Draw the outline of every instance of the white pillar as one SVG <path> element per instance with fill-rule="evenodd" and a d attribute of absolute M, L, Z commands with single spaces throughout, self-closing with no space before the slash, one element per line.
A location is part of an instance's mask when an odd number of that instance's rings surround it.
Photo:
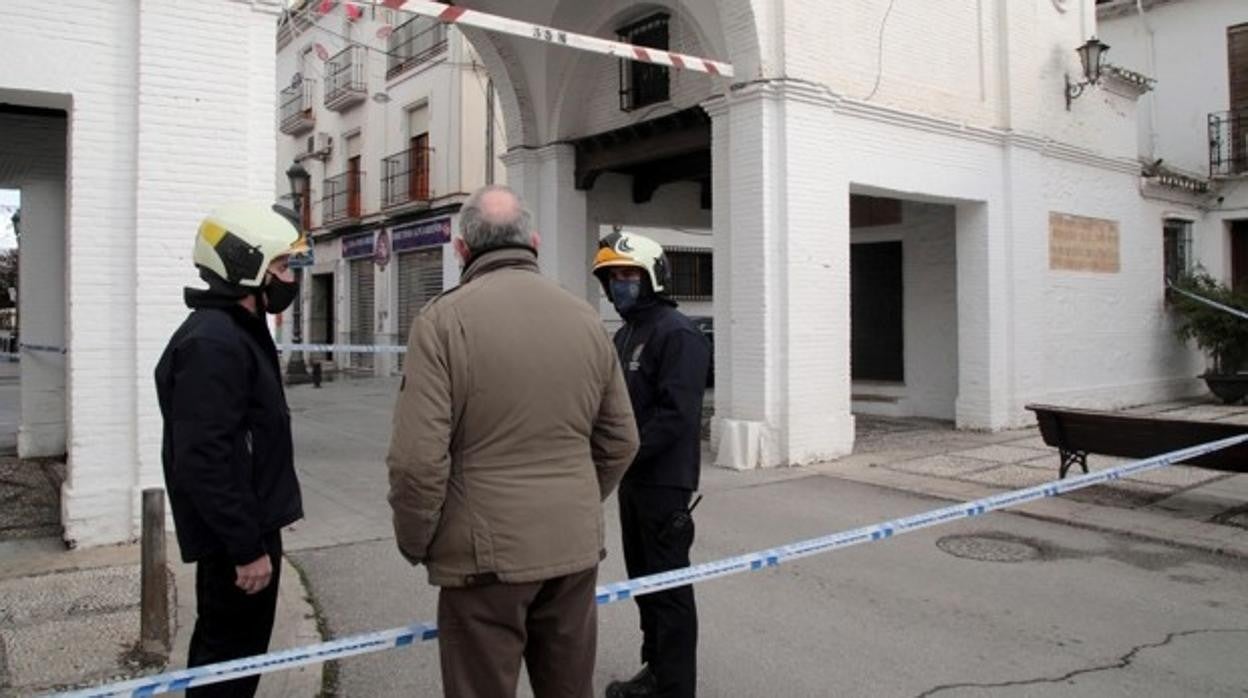
<path fill-rule="evenodd" d="M 142 488 L 164 484 L 160 447 L 163 428 L 154 386 L 154 369 L 168 339 L 187 314 L 182 288 L 198 281 L 191 260 L 195 232 L 202 217 L 216 205 L 240 199 L 263 203 L 274 201 L 276 85 L 273 21 L 280 8 L 276 3 L 238 0 L 215 5 L 211 13 L 190 4 L 140 0 L 136 12 L 133 82 L 117 84 L 106 99 L 86 81 L 75 89 L 70 176 L 72 197 L 69 236 L 70 389 L 71 393 L 69 477 L 61 492 L 65 538 L 73 545 L 108 544 L 132 539 L 138 532 Z M 205 108 L 230 109 L 230 119 L 205 118 Z M 187 60 L 187 47 L 194 48 L 195 60 Z"/>
<path fill-rule="evenodd" d="M 1008 222 L 1004 204 L 962 203 L 956 209 L 958 356 L 959 384 L 955 410 L 957 427 L 967 429 L 999 429 L 1008 426 L 1011 395 L 1007 362 L 1010 319 L 1007 300 L 1009 282 L 1005 244 Z"/>
<path fill-rule="evenodd" d="M 536 149 L 520 149 L 509 152 L 502 159 L 507 168 L 507 180 L 526 202 L 542 240 L 539 252 L 539 262 L 542 272 L 580 298 L 590 300 L 590 265 L 593 250 L 588 242 L 596 237 L 596 230 L 590 231 L 586 192 L 575 189 L 575 151 L 569 144 L 555 144 Z"/>
<path fill-rule="evenodd" d="M 716 406 L 717 464 L 738 469 L 801 464 L 843 455 L 852 451 L 854 423 L 850 410 L 848 271 L 849 240 L 848 183 L 836 163 L 835 141 L 827 127 L 829 105 L 803 88 L 778 84 L 755 85 L 703 105 L 712 117 L 713 215 L 715 236 Z"/>
<path fill-rule="evenodd" d="M 65 189 L 63 180 L 40 179 L 26 183 L 21 189 L 21 248 L 18 300 L 19 304 L 20 339 L 23 344 L 38 345 L 60 349 L 66 346 L 65 319 Z M 66 419 L 66 357 L 59 351 L 28 349 L 20 353 L 21 417 L 18 433 L 18 455 L 22 458 L 58 456 L 66 453 L 67 430 Z M 64 121 L 60 120 L 60 127 L 50 132 L 50 137 L 64 139 Z"/>

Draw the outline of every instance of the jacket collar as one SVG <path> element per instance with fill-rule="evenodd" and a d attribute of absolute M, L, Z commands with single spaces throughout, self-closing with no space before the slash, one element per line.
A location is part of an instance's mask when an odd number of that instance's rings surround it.
<path fill-rule="evenodd" d="M 474 256 L 461 275 L 461 283 L 467 283 L 488 273 L 505 268 L 515 268 L 535 272 L 539 271 L 536 252 L 532 247 L 516 245 L 491 249 Z"/>
<path fill-rule="evenodd" d="M 622 314 L 622 318 L 626 324 L 634 325 L 647 323 L 653 321 L 656 317 L 677 306 L 676 302 L 656 295 L 642 306 L 631 309 L 627 314 Z"/>

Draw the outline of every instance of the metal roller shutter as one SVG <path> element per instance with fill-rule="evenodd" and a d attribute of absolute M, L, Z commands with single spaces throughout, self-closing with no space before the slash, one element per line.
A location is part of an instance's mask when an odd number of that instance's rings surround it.
<path fill-rule="evenodd" d="M 400 342 L 406 343 L 412 321 L 426 303 L 443 291 L 443 259 L 441 246 L 428 249 L 398 254 L 398 336 Z"/>
<path fill-rule="evenodd" d="M 351 304 L 351 323 L 350 344 L 373 344 L 375 340 L 374 316 L 375 312 L 375 268 L 372 259 L 359 259 L 350 261 Z M 374 366 L 372 353 L 352 353 L 350 361 L 352 367 L 370 369 Z"/>

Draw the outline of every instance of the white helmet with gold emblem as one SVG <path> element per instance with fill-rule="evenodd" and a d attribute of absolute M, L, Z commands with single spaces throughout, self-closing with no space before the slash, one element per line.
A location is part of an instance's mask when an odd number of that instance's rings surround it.
<path fill-rule="evenodd" d="M 279 207 L 252 203 L 235 203 L 222 206 L 212 211 L 200 224 L 194 248 L 193 261 L 198 268 L 211 272 L 232 286 L 258 288 L 264 283 L 265 273 L 273 260 L 283 255 L 307 252 L 307 239 L 293 222 L 293 215 L 281 212 Z"/>
<path fill-rule="evenodd" d="M 625 231 L 616 231 L 599 241 L 599 248 L 594 260 L 592 271 L 602 284 L 605 291 L 610 299 L 609 269 L 624 267 L 641 269 L 647 274 L 653 291 L 660 296 L 666 296 L 671 287 L 670 268 L 663 247 L 657 242 L 647 237 Z"/>

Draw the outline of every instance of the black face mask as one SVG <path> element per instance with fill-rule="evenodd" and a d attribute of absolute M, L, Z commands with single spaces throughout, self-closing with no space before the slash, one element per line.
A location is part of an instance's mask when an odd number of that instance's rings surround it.
<path fill-rule="evenodd" d="M 298 294 L 298 281 L 286 282 L 275 276 L 271 276 L 263 291 L 263 304 L 265 311 L 271 314 L 280 314 L 290 307 Z"/>

